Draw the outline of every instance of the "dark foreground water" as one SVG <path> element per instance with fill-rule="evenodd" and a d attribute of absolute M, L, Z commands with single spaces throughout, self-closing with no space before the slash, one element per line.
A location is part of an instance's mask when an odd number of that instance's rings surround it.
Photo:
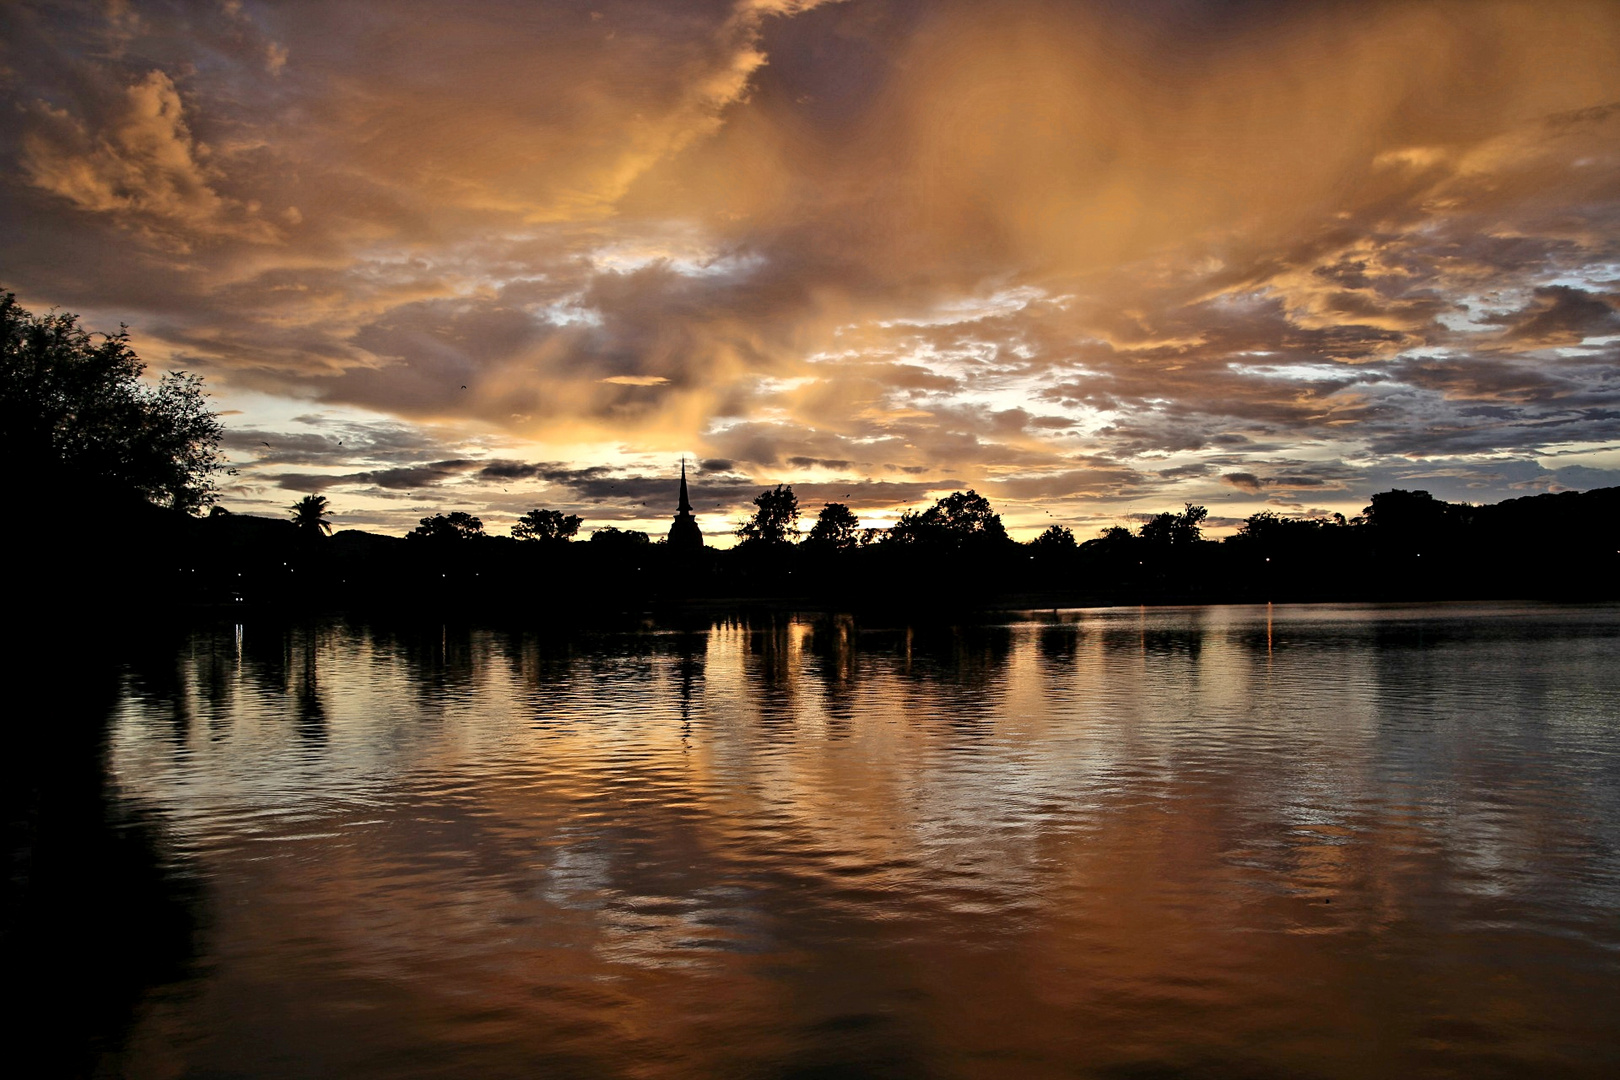
<path fill-rule="evenodd" d="M 106 747 L 116 806 L 148 823 L 174 873 L 194 882 L 199 931 L 183 975 L 148 988 L 101 1072 L 142 1077 L 720 1077 L 894 1076 L 1323 1077 L 1620 1075 L 1620 608 L 1454 606 L 1123 609 L 1034 614 L 992 625 L 877 628 L 839 617 L 763 618 L 573 638 L 449 627 L 223 626 L 195 633 L 127 671 Z"/>

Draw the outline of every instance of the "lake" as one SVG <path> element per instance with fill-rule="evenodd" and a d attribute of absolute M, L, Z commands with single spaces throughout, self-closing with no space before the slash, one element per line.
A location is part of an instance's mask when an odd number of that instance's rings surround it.
<path fill-rule="evenodd" d="M 104 750 L 116 812 L 150 829 L 167 871 L 192 883 L 195 951 L 173 975 L 144 988 L 101 1073 L 139 1077 L 1375 1077 L 1616 1076 L 1620 1059 L 1620 606 L 1477 605 L 1107 609 L 1025 613 L 963 625 L 879 625 L 844 616 L 760 614 L 574 635 L 426 624 L 224 622 L 150 642 L 124 668 Z"/>

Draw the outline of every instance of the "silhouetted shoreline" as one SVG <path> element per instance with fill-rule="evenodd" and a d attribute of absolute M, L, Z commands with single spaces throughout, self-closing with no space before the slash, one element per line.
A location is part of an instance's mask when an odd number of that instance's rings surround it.
<path fill-rule="evenodd" d="M 1103 538 L 1063 548 L 1016 542 L 873 544 L 837 550 L 805 543 L 751 544 L 684 551 L 668 545 L 516 540 L 511 538 L 405 539 L 349 530 L 326 537 L 283 520 L 228 513 L 199 518 L 131 505 L 113 562 L 101 537 L 78 532 L 38 546 L 29 563 L 59 603 L 71 608 L 128 606 L 138 611 L 281 610 L 501 615 L 545 626 L 667 610 L 757 608 L 925 613 L 934 611 L 1208 603 L 1412 601 L 1491 599 L 1592 600 L 1620 598 L 1620 561 L 1613 524 L 1620 519 L 1620 487 L 1522 498 L 1490 506 L 1466 507 L 1403 491 L 1374 497 L 1383 514 L 1351 523 L 1272 519 L 1224 541 L 1157 539 L 1116 529 Z"/>

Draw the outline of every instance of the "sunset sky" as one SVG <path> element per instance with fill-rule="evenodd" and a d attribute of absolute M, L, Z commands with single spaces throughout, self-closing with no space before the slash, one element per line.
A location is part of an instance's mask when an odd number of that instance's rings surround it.
<path fill-rule="evenodd" d="M 1358 513 L 1373 492 L 1403 486 L 1471 502 L 1620 484 L 1620 4 L 1598 3 L 1315 3 L 1274 0 L 550 2 L 10 2 L 0 8 L 0 282 L 30 308 L 76 311 L 96 330 L 127 323 L 151 368 L 199 371 L 224 416 L 234 466 L 220 502 L 233 511 L 280 515 L 302 494 L 326 494 L 338 525 L 401 533 L 432 512 L 469 509 L 498 534 L 536 505 L 580 514 L 591 527 L 667 528 L 680 458 L 692 461 L 693 500 L 711 544 L 725 536 L 763 485 L 792 483 L 807 511 L 841 500 L 872 526 L 961 487 L 987 494 L 1020 539 L 1061 521 L 1086 540 L 1100 528 L 1191 501 L 1209 506 L 1216 535 L 1253 511 Z"/>

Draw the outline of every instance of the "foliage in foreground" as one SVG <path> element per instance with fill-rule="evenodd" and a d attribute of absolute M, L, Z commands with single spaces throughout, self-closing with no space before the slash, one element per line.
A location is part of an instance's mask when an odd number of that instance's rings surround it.
<path fill-rule="evenodd" d="M 208 408 L 200 377 L 183 371 L 169 371 L 154 385 L 141 380 L 146 367 L 130 347 L 125 327 L 114 334 L 93 334 L 80 326 L 76 315 L 55 312 L 36 316 L 17 304 L 14 293 L 0 293 L 0 454 L 42 491 L 65 491 L 95 500 L 134 497 L 159 506 L 191 513 L 215 502 L 218 476 L 227 469 L 219 445 L 224 431 L 216 414 Z"/>

